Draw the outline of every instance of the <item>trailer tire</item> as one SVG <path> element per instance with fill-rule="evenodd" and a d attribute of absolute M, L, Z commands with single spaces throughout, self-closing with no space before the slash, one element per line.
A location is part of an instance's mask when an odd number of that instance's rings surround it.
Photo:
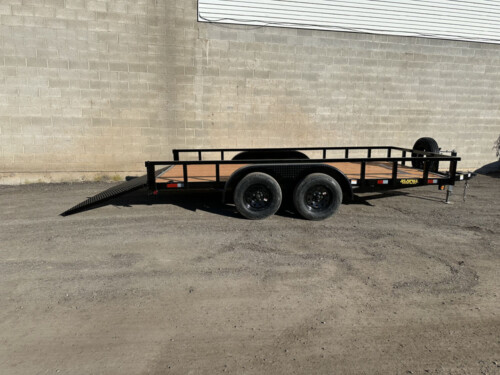
<path fill-rule="evenodd" d="M 273 215 L 280 208 L 282 200 L 282 194 L 281 187 L 275 179 L 267 174 L 259 172 L 254 172 L 244 176 L 235 188 L 233 199 L 237 209 L 245 218 L 253 220 L 258 220 L 266 218 Z"/>
<path fill-rule="evenodd" d="M 294 206 L 299 214 L 306 219 L 311 220 L 323 220 L 333 215 L 341 205 L 343 196 L 341 187 L 335 179 L 328 175 L 321 173 L 312 173 L 305 177 L 302 181 L 298 183 L 294 190 L 293 197 Z"/>
<path fill-rule="evenodd" d="M 440 151 L 437 142 L 433 138 L 427 137 L 422 137 L 417 140 L 413 147 L 413 150 L 417 150 L 435 153 L 439 153 Z M 433 161 L 429 163 L 429 172 L 437 172 L 439 166 L 437 161 Z M 424 161 L 412 161 L 412 165 L 414 168 L 423 169 L 424 167 Z M 412 157 L 416 157 L 423 156 L 422 154 L 412 153 Z"/>

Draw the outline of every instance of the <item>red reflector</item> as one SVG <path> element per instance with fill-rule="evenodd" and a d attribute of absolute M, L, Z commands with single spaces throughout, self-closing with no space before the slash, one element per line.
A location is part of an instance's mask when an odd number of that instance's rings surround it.
<path fill-rule="evenodd" d="M 176 183 L 171 183 L 166 185 L 168 189 L 169 188 L 177 188 L 178 186 L 178 184 Z"/>
<path fill-rule="evenodd" d="M 382 184 L 385 182 L 382 180 L 377 180 L 377 184 Z"/>
<path fill-rule="evenodd" d="M 430 179 L 426 182 L 429 184 L 433 184 L 433 180 L 431 179 Z"/>
<path fill-rule="evenodd" d="M 153 191 L 153 195 L 158 195 L 158 190 L 154 190 L 156 191 Z"/>

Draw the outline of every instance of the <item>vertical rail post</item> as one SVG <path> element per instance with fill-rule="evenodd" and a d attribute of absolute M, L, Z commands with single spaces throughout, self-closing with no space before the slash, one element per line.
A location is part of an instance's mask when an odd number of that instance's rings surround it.
<path fill-rule="evenodd" d="M 349 157 L 349 148 L 346 148 L 345 151 L 345 158 L 348 159 Z"/>
<path fill-rule="evenodd" d="M 173 152 L 173 157 L 174 161 L 179 161 L 179 152 L 180 151 L 176 150 L 171 151 Z"/>
<path fill-rule="evenodd" d="M 152 193 L 157 190 L 156 186 L 155 165 L 154 164 L 150 162 L 146 162 L 147 176 L 147 183 L 149 192 Z"/>
<path fill-rule="evenodd" d="M 387 153 L 387 157 L 390 158 L 391 157 L 391 153 L 392 149 L 389 147 L 388 146 Z"/>
<path fill-rule="evenodd" d="M 365 186 L 366 174 L 366 162 L 364 161 L 361 162 L 360 180 L 360 186 Z"/>
<path fill-rule="evenodd" d="M 453 187 L 455 184 L 456 174 L 457 164 L 457 160 L 455 159 L 450 161 L 450 165 L 449 174 L 450 175 L 447 188 L 446 198 L 445 203 L 450 204 L 450 199 L 453 191 Z M 451 153 L 452 158 L 453 157 L 457 157 L 457 153 L 454 149 Z"/>
<path fill-rule="evenodd" d="M 457 160 L 455 159 L 450 162 L 450 185 L 454 185 L 455 183 L 456 174 L 457 166 Z M 457 153 L 454 149 L 451 153 L 452 158 L 457 156 Z"/>
<path fill-rule="evenodd" d="M 426 160 L 424 162 L 423 174 L 424 184 L 426 184 L 428 183 L 428 179 L 430 163 Z"/>
<path fill-rule="evenodd" d="M 326 148 L 324 148 L 323 151 L 323 159 L 326 159 Z"/>
<path fill-rule="evenodd" d="M 198 160 L 201 161 L 202 159 L 202 152 L 200 151 L 198 151 Z"/>
<path fill-rule="evenodd" d="M 225 151 L 221 150 L 221 160 L 224 160 L 224 152 Z"/>
<path fill-rule="evenodd" d="M 402 151 L 402 157 L 405 158 L 406 158 L 406 151 Z M 401 163 L 403 167 L 404 166 L 406 165 L 406 161 L 404 159 Z"/>
<path fill-rule="evenodd" d="M 396 161 L 393 162 L 392 171 L 392 186 L 394 186 L 395 187 L 397 183 L 397 178 L 398 162 Z"/>
<path fill-rule="evenodd" d="M 183 164 L 183 176 L 184 188 L 187 189 L 188 181 L 188 175 L 187 168 L 187 164 Z"/>
<path fill-rule="evenodd" d="M 368 152 L 367 157 L 370 158 L 371 158 L 372 150 L 371 148 L 368 148 Z"/>
<path fill-rule="evenodd" d="M 220 181 L 220 164 L 218 163 L 216 163 L 216 182 L 219 183 Z"/>

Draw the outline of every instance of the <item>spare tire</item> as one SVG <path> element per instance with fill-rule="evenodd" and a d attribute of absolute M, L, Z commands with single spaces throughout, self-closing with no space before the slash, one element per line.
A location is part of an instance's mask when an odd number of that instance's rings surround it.
<path fill-rule="evenodd" d="M 413 150 L 420 151 L 435 153 L 439 154 L 440 150 L 437 143 L 433 138 L 427 137 L 422 137 L 417 140 L 413 147 Z M 429 164 L 429 172 L 438 172 L 439 161 L 431 161 Z M 412 161 L 412 165 L 414 168 L 423 169 L 424 167 L 424 161 L 420 160 L 418 161 Z M 426 157 L 426 155 L 420 154 L 416 152 L 412 152 L 412 157 Z"/>

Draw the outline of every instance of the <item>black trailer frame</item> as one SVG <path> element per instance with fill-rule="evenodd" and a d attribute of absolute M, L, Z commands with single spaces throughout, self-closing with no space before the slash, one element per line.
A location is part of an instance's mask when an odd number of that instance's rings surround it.
<path fill-rule="evenodd" d="M 173 149 L 173 161 L 145 161 L 147 172 L 147 185 L 150 193 L 155 194 L 159 191 L 174 188 L 184 189 L 195 188 L 200 189 L 213 188 L 218 189 L 227 187 L 225 182 L 220 179 L 220 166 L 228 164 L 243 164 L 263 166 L 270 168 L 301 165 L 305 166 L 319 165 L 327 163 L 349 162 L 360 163 L 360 177 L 356 179 L 348 179 L 351 187 L 357 191 L 388 190 L 433 184 L 440 186 L 454 186 L 456 181 L 468 180 L 473 177 L 475 173 L 457 173 L 457 164 L 461 159 L 455 151 L 450 151 L 448 156 L 443 153 L 435 153 L 392 146 L 352 146 L 348 147 L 319 147 L 285 148 L 226 148 L 204 149 Z M 262 152 L 289 151 L 322 151 L 322 159 L 283 159 L 225 160 L 225 155 L 230 152 L 253 152 L 256 151 Z M 183 169 L 183 184 L 178 186 L 169 186 L 165 183 L 157 183 L 156 178 L 156 166 L 170 166 L 181 165 Z M 188 165 L 214 165 L 216 170 L 216 182 L 189 182 Z M 388 162 L 392 164 L 392 173 L 390 179 L 366 178 L 366 165 L 371 162 Z M 422 178 L 398 178 L 398 167 L 407 165 L 419 161 L 423 162 Z M 437 179 L 429 179 L 429 166 L 434 162 L 450 162 L 447 172 L 432 172 L 441 176 Z M 220 153 L 220 160 L 203 160 L 203 153 Z M 352 150 L 366 150 L 367 157 L 349 157 Z M 327 158 L 328 151 L 343 151 L 344 158 Z M 198 160 L 180 160 L 181 154 L 196 154 Z M 372 157 L 373 150 L 385 150 L 387 157 Z M 397 152 L 401 155 L 394 156 Z M 411 156 L 416 154 L 422 156 Z"/>
<path fill-rule="evenodd" d="M 81 211 L 91 206 L 140 188 L 146 187 L 149 195 L 157 195 L 160 191 L 190 189 L 215 189 L 223 191 L 223 202 L 229 202 L 232 197 L 231 193 L 241 179 L 251 172 L 263 172 L 275 178 L 285 193 L 293 188 L 302 178 L 312 173 L 321 173 L 329 175 L 337 181 L 342 189 L 343 201 L 347 204 L 353 197 L 355 192 L 361 192 L 398 189 L 428 185 L 437 185 L 441 191 L 448 186 L 445 203 L 449 203 L 453 187 L 457 181 L 467 181 L 476 175 L 470 172 L 462 173 L 457 172 L 457 164 L 461 159 L 455 151 L 444 151 L 434 152 L 391 146 L 348 146 L 346 147 L 309 147 L 287 148 L 225 148 L 173 149 L 173 161 L 145 161 L 147 175 L 118 185 L 84 201 L 61 214 L 65 216 Z M 190 181 L 189 166 L 213 165 L 215 169 L 214 178 L 209 181 Z M 390 177 L 374 178 L 367 177 L 367 167 L 376 162 L 385 163 L 386 168 L 390 170 Z M 344 163 L 346 162 L 359 164 L 359 177 L 350 179 L 340 170 L 327 163 Z M 159 178 L 176 166 L 182 166 L 182 180 L 173 182 L 158 182 Z M 410 167 L 419 173 L 418 177 L 402 178 L 398 174 L 399 169 L 417 164 L 422 166 L 422 169 Z M 221 179 L 221 167 L 241 164 L 245 166 L 236 169 L 227 180 Z M 260 155 L 252 159 L 225 160 L 229 153 L 249 153 L 246 155 Z M 449 162 L 448 168 L 443 171 L 431 170 L 431 166 L 441 162 Z M 322 158 L 310 159 L 303 152 L 321 153 Z M 220 155 L 218 160 L 206 160 L 207 153 Z M 365 153 L 366 157 L 351 157 L 354 152 Z M 329 157 L 333 151 L 341 153 L 343 157 Z M 191 160 L 181 160 L 183 156 L 191 156 Z M 383 153 L 383 157 L 372 155 L 376 152 Z M 289 158 L 302 155 L 306 158 Z M 280 154 L 284 157 L 275 157 Z"/>

